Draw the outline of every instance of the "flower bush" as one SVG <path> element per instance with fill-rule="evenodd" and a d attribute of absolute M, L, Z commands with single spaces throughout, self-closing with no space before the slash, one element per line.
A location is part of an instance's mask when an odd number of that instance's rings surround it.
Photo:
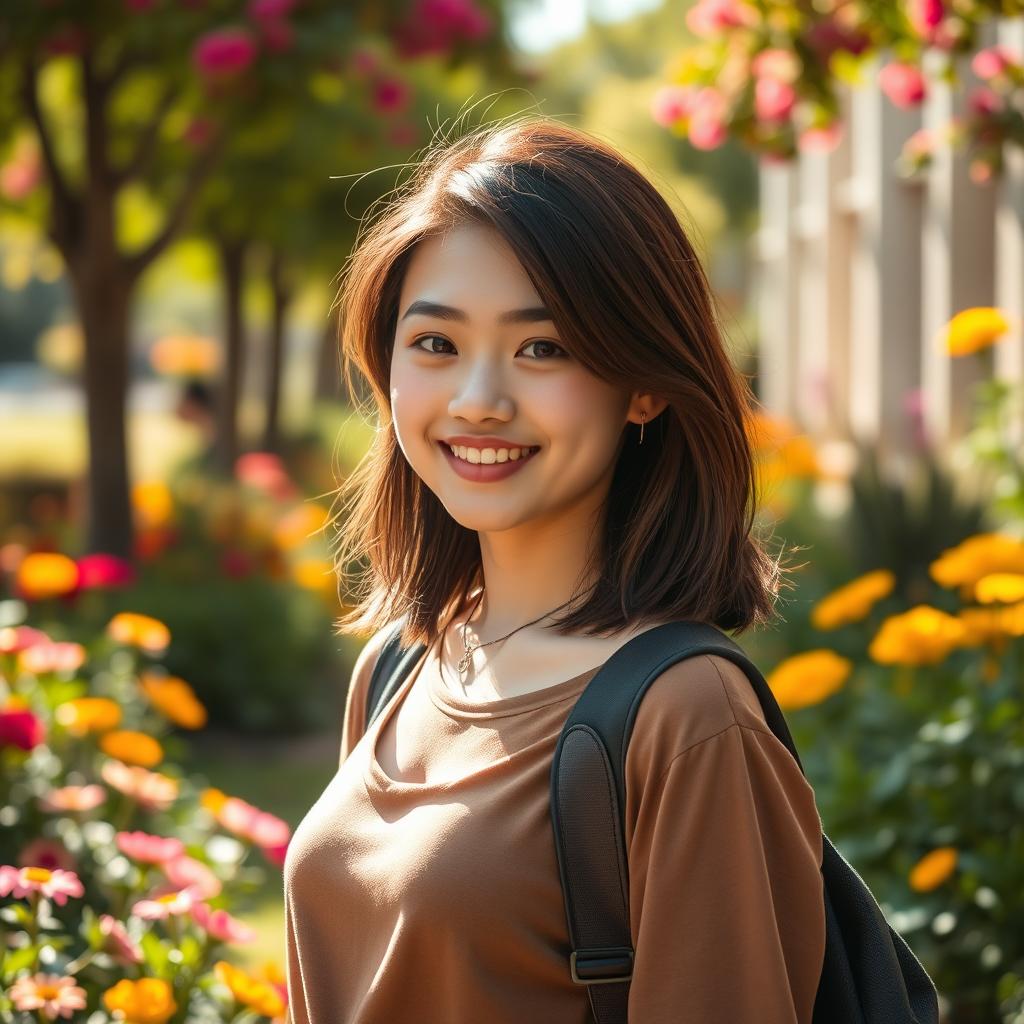
<path fill-rule="evenodd" d="M 0 930 L 0 1015 L 31 1013 L 40 1021 L 64 1019 L 162 1024 L 176 1022 L 285 1020 L 287 990 L 279 967 L 270 963 L 254 975 L 229 962 L 232 947 L 253 941 L 257 934 L 232 912 L 269 869 L 280 870 L 291 833 L 286 822 L 218 789 L 197 787 L 166 755 L 175 748 L 174 728 L 199 729 L 206 721 L 204 708 L 185 681 L 168 676 L 156 659 L 171 641 L 167 626 L 147 616 L 123 612 L 88 646 L 57 640 L 26 624 L 0 628 Z"/>
<path fill-rule="evenodd" d="M 1024 889 L 1024 565 L 1024 464 L 1009 414 L 1021 406 L 1010 384 L 989 381 L 980 388 L 974 427 L 959 447 L 958 458 L 995 467 L 989 517 L 994 524 L 933 552 L 924 584 L 905 566 L 880 565 L 808 598 L 814 587 L 802 586 L 807 620 L 786 624 L 793 643 L 765 677 L 789 720 L 815 791 L 825 830 L 868 882 L 893 926 L 903 934 L 935 979 L 952 1024 L 996 1021 L 1019 1022 L 1024 1011 L 1024 935 L 1020 927 L 1020 894 Z M 973 358 L 1006 335 L 1007 319 L 999 310 L 975 309 L 956 316 L 939 339 L 954 358 Z M 934 508 L 932 519 L 956 522 L 949 509 Z"/>

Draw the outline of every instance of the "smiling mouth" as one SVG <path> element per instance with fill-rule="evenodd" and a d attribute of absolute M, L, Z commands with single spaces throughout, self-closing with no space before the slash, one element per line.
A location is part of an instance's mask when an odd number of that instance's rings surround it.
<path fill-rule="evenodd" d="M 438 442 L 455 458 L 469 465 L 492 465 L 525 460 L 538 451 L 540 446 L 510 448 L 506 447 L 498 448 L 487 447 L 478 449 L 460 445 L 451 445 L 446 442 Z"/>

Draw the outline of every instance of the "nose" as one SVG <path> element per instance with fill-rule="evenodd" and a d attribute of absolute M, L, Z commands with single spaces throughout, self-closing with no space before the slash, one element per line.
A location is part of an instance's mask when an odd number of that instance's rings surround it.
<path fill-rule="evenodd" d="M 514 413 L 514 404 L 506 389 L 502 374 L 494 361 L 484 357 L 473 361 L 460 381 L 455 394 L 449 403 L 448 412 L 450 416 L 476 422 L 494 419 L 505 421 L 510 420 Z"/>

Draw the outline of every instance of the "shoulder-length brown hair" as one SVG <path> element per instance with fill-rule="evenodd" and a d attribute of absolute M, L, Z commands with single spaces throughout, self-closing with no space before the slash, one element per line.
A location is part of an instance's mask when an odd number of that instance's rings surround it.
<path fill-rule="evenodd" d="M 724 350 L 708 280 L 679 221 L 649 180 L 609 145 L 581 131 L 544 117 L 528 116 L 474 129 L 453 141 L 434 142 L 373 222 L 365 225 L 343 272 L 341 296 L 343 379 L 354 396 L 353 365 L 369 384 L 379 423 L 370 451 L 341 486 L 336 567 L 342 580 L 357 576 L 356 602 L 336 621 L 338 632 L 369 632 L 407 615 L 402 643 L 430 642 L 481 579 L 478 535 L 455 521 L 412 469 L 396 441 L 389 399 L 390 364 L 402 278 L 416 242 L 460 222 L 473 221 L 494 227 L 510 244 L 552 316 L 566 349 L 594 375 L 625 390 L 658 394 L 669 404 L 645 429 L 644 444 L 637 446 L 637 425 L 628 425 L 607 502 L 605 528 L 595 559 L 599 582 L 577 608 L 552 622 L 562 634 L 614 632 L 635 621 L 697 618 L 737 632 L 770 619 L 783 571 L 752 535 L 755 518 L 754 462 L 748 428 L 752 393 Z"/>

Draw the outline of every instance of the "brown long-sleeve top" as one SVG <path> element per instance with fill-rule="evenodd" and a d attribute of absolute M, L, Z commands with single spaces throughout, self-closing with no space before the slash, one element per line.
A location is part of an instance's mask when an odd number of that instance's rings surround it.
<path fill-rule="evenodd" d="M 294 832 L 284 863 L 289 1024 L 583 1024 L 591 1019 L 586 988 L 571 981 L 568 961 L 569 941 L 549 810 L 550 765 L 563 722 L 597 668 L 534 693 L 481 702 L 465 699 L 431 673 L 417 686 L 421 662 L 364 735 L 369 677 L 385 633 L 372 637 L 357 659 L 346 704 L 338 771 Z M 637 714 L 626 758 L 626 835 L 631 933 L 635 957 L 628 1007 L 631 1024 L 809 1024 L 825 951 L 821 824 L 811 787 L 789 753 L 768 728 L 755 693 L 741 669 L 719 656 L 697 656 L 669 667 L 648 689 Z M 374 755 L 381 730 L 400 727 L 403 779 L 389 778 Z"/>

